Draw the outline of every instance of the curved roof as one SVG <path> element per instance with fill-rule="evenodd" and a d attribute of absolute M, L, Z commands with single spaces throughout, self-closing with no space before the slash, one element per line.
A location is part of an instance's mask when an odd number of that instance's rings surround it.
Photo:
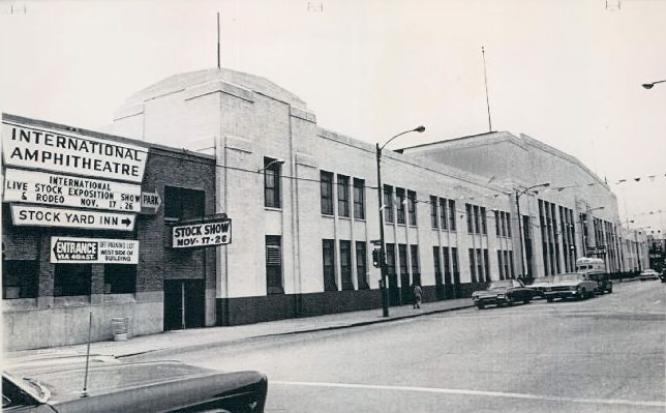
<path fill-rule="evenodd" d="M 198 86 L 208 83 L 221 81 L 227 83 L 281 100 L 285 101 L 292 105 L 305 110 L 307 107 L 304 101 L 292 93 L 270 81 L 262 77 L 246 73 L 224 68 L 220 69 L 215 68 L 178 74 L 170 76 L 132 95 L 126 100 L 125 105 L 130 105 L 143 102 L 163 95 L 177 92 L 191 87 Z"/>

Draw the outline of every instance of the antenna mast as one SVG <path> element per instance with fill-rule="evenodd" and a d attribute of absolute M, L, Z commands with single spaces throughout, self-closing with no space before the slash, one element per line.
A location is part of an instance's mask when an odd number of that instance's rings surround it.
<path fill-rule="evenodd" d="M 218 70 L 221 69 L 220 56 L 220 14 L 221 13 L 217 12 L 217 66 Z"/>
<path fill-rule="evenodd" d="M 486 68 L 485 53 L 484 46 L 482 46 L 482 52 L 484 71 L 484 75 L 485 89 L 486 95 L 487 111 L 488 115 L 489 131 L 492 132 L 492 126 L 490 108 L 489 104 L 488 87 Z"/>

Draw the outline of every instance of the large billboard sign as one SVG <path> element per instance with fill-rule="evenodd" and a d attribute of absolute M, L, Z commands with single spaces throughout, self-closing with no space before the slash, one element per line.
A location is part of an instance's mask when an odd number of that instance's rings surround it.
<path fill-rule="evenodd" d="M 60 206 L 135 212 L 141 211 L 142 201 L 141 187 L 135 184 L 123 183 L 32 171 L 19 170 L 7 168 L 5 176 L 4 191 L 4 201 Z"/>
<path fill-rule="evenodd" d="M 50 263 L 73 263 L 126 264 L 138 264 L 139 246 L 139 241 L 134 240 L 116 239 L 78 238 L 54 236 L 51 239 L 51 246 Z"/>
<path fill-rule="evenodd" d="M 223 219 L 219 219 L 206 222 L 182 225 L 177 225 L 172 228 L 172 248 L 191 248 L 224 245 L 231 243 L 231 220 L 227 218 Z"/>
<path fill-rule="evenodd" d="M 128 214 L 112 212 L 81 210 L 12 204 L 11 209 L 12 221 L 15 226 L 23 226 L 60 227 L 128 231 L 133 231 L 135 223 L 136 214 Z"/>
<path fill-rule="evenodd" d="M 143 178 L 148 152 L 146 148 L 135 145 L 100 139 L 71 132 L 62 132 L 40 127 L 26 125 L 5 121 L 2 125 L 3 160 L 5 165 L 28 169 L 38 169 L 55 172 L 76 174 L 86 176 L 141 183 Z"/>

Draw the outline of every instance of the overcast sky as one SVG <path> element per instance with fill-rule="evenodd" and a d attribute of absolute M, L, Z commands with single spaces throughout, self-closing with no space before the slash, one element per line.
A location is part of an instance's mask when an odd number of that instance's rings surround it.
<path fill-rule="evenodd" d="M 382 141 L 402 130 L 424 123 L 427 132 L 403 138 L 396 146 L 405 146 L 488 131 L 481 45 L 485 45 L 493 129 L 527 134 L 579 158 L 601 177 L 606 177 L 619 198 L 622 218 L 635 217 L 636 225 L 663 229 L 666 221 L 666 83 L 645 91 L 640 83 L 666 79 L 666 0 L 519 0 L 343 1 L 317 0 L 247 1 L 0 1 L 0 109 L 7 112 L 98 130 L 111 122 L 113 113 L 130 94 L 175 73 L 216 67 L 216 11 L 221 12 L 222 66 L 266 77 L 301 97 L 317 115 L 319 125 L 369 142 Z"/>

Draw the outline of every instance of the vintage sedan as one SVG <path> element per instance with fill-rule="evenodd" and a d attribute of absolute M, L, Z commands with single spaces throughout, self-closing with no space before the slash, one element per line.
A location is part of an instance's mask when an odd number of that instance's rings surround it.
<path fill-rule="evenodd" d="M 252 371 L 225 373 L 172 361 L 159 362 L 103 363 L 92 362 L 87 381 L 87 390 L 83 391 L 86 364 L 82 363 L 34 366 L 17 367 L 15 372 L 4 372 L 2 377 L 3 411 L 10 412 L 50 413 L 119 412 L 263 412 L 267 393 L 267 378 L 262 374 Z"/>
<path fill-rule="evenodd" d="M 536 297 L 545 298 L 545 292 L 546 288 L 550 286 L 553 281 L 552 277 L 539 277 L 535 278 L 531 284 L 526 286 L 534 291 Z"/>
<path fill-rule="evenodd" d="M 655 280 L 660 278 L 658 272 L 652 269 L 646 269 L 640 274 L 639 279 L 641 281 L 651 280 Z"/>
<path fill-rule="evenodd" d="M 564 299 L 568 298 L 581 299 L 592 297 L 598 288 L 598 283 L 584 274 L 574 273 L 555 275 L 554 274 L 552 284 L 546 288 L 544 293 L 548 302 L 552 302 L 557 298 Z"/>
<path fill-rule="evenodd" d="M 479 309 L 483 309 L 487 305 L 492 304 L 499 305 L 512 305 L 516 302 L 522 302 L 526 304 L 531 301 L 535 294 L 534 290 L 525 287 L 521 281 L 510 279 L 509 280 L 492 281 L 486 290 L 478 291 L 473 292 L 472 297 L 474 303 Z"/>

